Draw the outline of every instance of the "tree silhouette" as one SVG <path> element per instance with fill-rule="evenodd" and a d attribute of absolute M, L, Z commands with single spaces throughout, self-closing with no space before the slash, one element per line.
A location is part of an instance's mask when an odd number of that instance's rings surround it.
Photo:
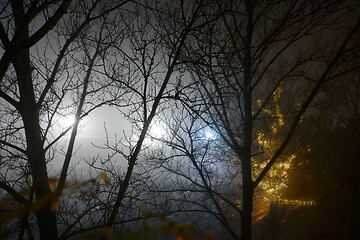
<path fill-rule="evenodd" d="M 112 4 L 105 7 L 101 1 L 95 1 L 90 4 L 85 1 L 72 4 L 71 1 L 8 1 L 1 4 L 2 21 L 0 27 L 1 38 L 3 53 L 0 64 L 2 120 L 1 125 L 1 142 L 2 160 L 8 168 L 1 175 L 1 188 L 7 192 L 14 200 L 22 205 L 19 210 L 9 209 L 23 218 L 24 229 L 28 222 L 28 216 L 31 212 L 35 214 L 40 239 L 58 239 L 58 234 L 56 213 L 60 195 L 64 187 L 71 159 L 79 121 L 97 107 L 105 103 L 97 94 L 103 87 L 94 83 L 92 75 L 98 60 L 109 44 L 104 40 L 110 33 L 100 26 L 106 22 L 105 16 L 128 1 Z M 49 177 L 49 165 L 54 156 L 58 151 L 55 145 L 68 132 L 72 132 L 70 138 L 59 180 L 57 182 Z M 73 125 L 59 131 L 57 122 L 61 116 L 74 114 L 75 118 Z M 101 31 L 91 39 L 89 26 L 97 23 Z M 66 100 L 73 94 L 74 103 L 67 104 Z M 92 106 L 86 101 L 97 98 Z M 24 232 L 21 230 L 19 238 L 23 237 Z M 83 13 L 82 17 L 75 13 Z M 81 48 L 76 52 L 76 46 Z"/>
<path fill-rule="evenodd" d="M 352 2 L 341 5 L 330 1 L 324 2 L 320 1 L 310 5 L 304 1 L 284 1 L 269 3 L 249 1 L 221 3 L 215 0 L 205 16 L 209 23 L 189 38 L 182 59 L 192 80 L 187 92 L 183 90 L 184 95 L 182 103 L 194 119 L 199 118 L 208 126 L 212 126 L 229 150 L 229 155 L 239 160 L 241 184 L 240 207 L 234 207 L 241 216 L 241 234 L 236 236 L 232 230 L 232 236 L 239 239 L 251 239 L 254 192 L 284 153 L 305 113 L 325 83 L 347 72 L 336 66 L 354 50 L 350 43 L 359 30 L 359 19 L 350 19 L 344 26 L 348 31 L 339 35 L 340 40 L 327 44 L 323 40 L 330 36 L 320 30 L 319 26 L 336 26 L 333 20 L 348 12 Z M 273 141 L 272 151 L 264 152 L 265 141 Z M 211 197 L 213 189 L 209 190 L 205 183 L 203 186 Z M 318 41 L 319 47 L 311 47 L 312 41 Z M 254 166 L 263 163 L 262 168 L 254 171 Z M 220 199 L 213 199 L 216 207 Z M 207 174 L 204 167 L 200 176 Z M 265 140 L 258 139 L 265 134 Z M 189 160 L 194 162 L 190 153 Z M 305 94 L 297 94 L 303 90 Z M 281 90 L 281 95 L 276 96 Z"/>
<path fill-rule="evenodd" d="M 220 224 L 218 233 L 233 239 L 252 239 L 252 225 L 260 216 L 254 209 L 254 202 L 267 197 L 268 201 L 283 200 L 280 195 L 286 184 L 287 173 L 296 154 L 288 147 L 306 117 L 318 112 L 313 104 L 329 98 L 325 91 L 334 95 L 334 89 L 350 89 L 348 99 L 334 97 L 327 103 L 343 116 L 358 108 L 358 89 L 352 88 L 356 81 L 341 81 L 342 77 L 357 73 L 359 69 L 358 61 L 351 61 L 359 52 L 358 37 L 360 25 L 358 16 L 359 4 L 355 1 L 318 0 L 314 1 L 222 1 L 216 0 L 148 1 L 144 2 L 132 1 L 86 0 L 22 1 L 8 0 L 0 4 L 0 38 L 1 42 L 0 81 L 0 183 L 2 207 L 10 213 L 2 220 L 5 230 L 15 226 L 9 237 L 49 239 L 65 239 L 85 232 L 105 240 L 110 237 L 114 228 L 122 230 L 135 222 L 140 225 L 150 218 L 165 225 L 172 236 L 189 229 L 172 223 L 174 218 L 189 221 L 203 232 L 208 225 L 218 227 L 216 223 L 197 221 L 209 216 Z M 79 174 L 68 180 L 72 167 L 76 139 L 83 119 L 104 104 L 121 113 L 131 126 L 130 134 L 119 138 L 105 127 L 106 140 L 96 148 L 107 151 L 108 155 L 86 159 L 91 177 L 84 180 Z M 67 125 L 61 122 L 70 116 L 75 120 Z M 51 170 L 52 165 L 59 162 L 60 169 Z M 351 123 L 350 118 L 344 118 L 346 123 Z M 355 180 L 354 189 L 359 188 Z"/>

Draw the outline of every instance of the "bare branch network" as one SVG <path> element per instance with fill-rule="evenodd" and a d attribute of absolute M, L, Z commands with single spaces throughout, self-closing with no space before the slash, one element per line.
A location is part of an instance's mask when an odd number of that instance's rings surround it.
<path fill-rule="evenodd" d="M 360 224 L 358 207 L 359 203 L 360 80 L 359 73 L 360 34 L 359 3 L 354 0 L 337 1 L 333 0 L 300 1 L 294 0 L 265 1 L 245 0 L 159 0 L 155 1 L 65 0 L 9 0 L 0 2 L 0 238 L 5 239 L 178 239 L 328 239 L 330 235 L 342 239 L 357 239 Z M 301 220 L 309 216 L 315 224 L 305 223 Z M 331 226 L 332 231 L 322 230 L 322 226 Z M 335 201 L 338 208 L 329 210 Z M 300 233 L 297 225 L 305 226 Z M 330 223 L 325 219 L 337 219 Z"/>

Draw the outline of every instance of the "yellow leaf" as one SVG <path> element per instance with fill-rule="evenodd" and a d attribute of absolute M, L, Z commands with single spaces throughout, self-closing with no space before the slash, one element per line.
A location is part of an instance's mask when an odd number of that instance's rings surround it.
<path fill-rule="evenodd" d="M 105 187 L 109 187 L 109 182 L 107 176 L 108 175 L 104 172 L 100 172 L 100 179 L 104 182 L 105 186 Z"/>

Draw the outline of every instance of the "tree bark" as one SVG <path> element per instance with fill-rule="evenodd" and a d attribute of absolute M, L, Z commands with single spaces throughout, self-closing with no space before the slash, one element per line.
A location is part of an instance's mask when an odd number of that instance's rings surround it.
<path fill-rule="evenodd" d="M 241 240 L 251 240 L 252 236 L 252 222 L 253 200 L 253 185 L 252 178 L 251 159 L 253 127 L 252 104 L 252 66 L 251 54 L 253 27 L 253 15 L 254 3 L 251 1 L 244 1 L 247 12 L 247 17 L 246 36 L 244 44 L 244 58 L 243 67 L 244 71 L 243 75 L 244 79 L 244 92 L 243 97 L 244 119 L 244 125 L 243 129 L 244 133 L 243 152 L 241 161 L 242 167 L 242 185 L 243 201 L 241 221 Z"/>
<path fill-rule="evenodd" d="M 35 213 L 37 219 L 40 237 L 40 239 L 58 239 L 57 223 L 56 218 L 56 212 L 52 208 L 52 200 L 53 194 L 49 185 L 49 179 L 47 174 L 45 153 L 42 145 L 41 132 L 39 121 L 39 117 L 36 106 L 34 103 L 24 101 L 26 103 L 21 104 L 23 120 L 25 129 L 25 133 L 27 145 L 27 154 L 31 169 L 33 182 L 33 190 L 36 197 L 36 201 L 35 205 L 37 210 Z"/>
<path fill-rule="evenodd" d="M 39 110 L 36 104 L 31 75 L 31 69 L 29 51 L 25 51 L 16 57 L 13 63 L 17 76 L 20 92 L 20 113 L 21 113 L 24 125 L 27 147 L 26 151 L 32 174 L 33 188 L 36 198 L 36 208 L 40 210 L 35 213 L 39 226 L 40 239 L 58 239 L 56 220 L 56 213 L 51 208 L 51 204 L 52 192 L 49 185 L 49 179 L 47 173 L 45 153 L 43 147 L 40 123 L 39 122 Z"/>
<path fill-rule="evenodd" d="M 51 208 L 51 202 L 52 192 L 50 188 L 48 175 L 47 174 L 45 152 L 43 148 L 41 126 L 40 128 L 39 108 L 36 103 L 36 101 L 32 78 L 32 73 L 29 48 L 25 50 L 15 56 L 12 62 L 15 70 L 20 93 L 19 110 L 23 120 L 26 142 L 27 146 L 26 151 L 27 157 L 31 168 L 33 185 L 32 191 L 34 191 L 36 199 L 35 205 L 37 210 L 35 212 L 38 224 L 40 239 L 58 239 L 58 236 L 56 220 L 56 213 Z M 24 11 L 22 3 L 17 4 L 13 2 L 13 7 L 16 26 L 16 33 L 18 33 L 18 41 L 27 41 L 29 38 L 29 30 L 27 26 L 24 26 L 21 18 L 24 16 Z"/>

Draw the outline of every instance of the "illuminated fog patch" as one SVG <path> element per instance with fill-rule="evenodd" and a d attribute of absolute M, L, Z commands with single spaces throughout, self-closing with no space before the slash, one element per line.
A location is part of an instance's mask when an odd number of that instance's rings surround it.
<path fill-rule="evenodd" d="M 205 127 L 201 130 L 200 137 L 201 138 L 204 140 L 208 141 L 212 141 L 217 139 L 218 137 L 218 135 L 215 130 L 210 127 L 211 126 L 207 126 Z"/>
<path fill-rule="evenodd" d="M 164 138 L 166 136 L 166 132 L 165 128 L 160 125 L 162 124 L 157 123 L 155 124 L 154 124 L 150 127 L 149 132 L 148 134 L 150 138 L 156 138 L 154 139 Z"/>
<path fill-rule="evenodd" d="M 75 118 L 73 114 L 70 114 L 68 115 L 63 116 L 59 119 L 58 123 L 59 122 L 60 127 L 64 129 L 69 127 L 73 125 L 75 121 Z"/>

